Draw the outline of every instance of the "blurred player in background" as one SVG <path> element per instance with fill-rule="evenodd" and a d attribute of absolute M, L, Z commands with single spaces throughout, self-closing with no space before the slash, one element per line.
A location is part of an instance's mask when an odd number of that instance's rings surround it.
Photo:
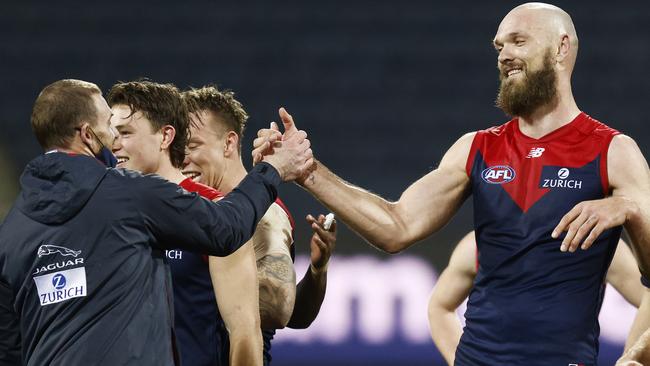
<path fill-rule="evenodd" d="M 258 294 L 253 246 L 249 241 L 232 255 L 225 257 L 214 257 L 177 249 L 165 251 L 171 268 L 174 300 L 174 321 L 182 365 L 214 365 L 218 356 L 216 346 L 219 342 L 219 329 L 224 326 L 229 331 L 231 340 L 230 354 L 226 348 L 225 360 L 229 358 L 232 365 L 262 365 L 262 359 L 259 354 L 263 348 L 259 327 Z M 113 112 L 112 125 L 119 133 L 112 148 L 118 162 L 118 167 L 136 170 L 144 174 L 156 174 L 190 192 L 196 192 L 210 200 L 217 200 L 223 196 L 220 192 L 196 182 L 181 173 L 189 132 L 189 115 L 179 92 L 176 86 L 145 81 L 117 83 L 111 88 L 107 98 Z"/>
<path fill-rule="evenodd" d="M 431 295 L 428 308 L 429 323 L 432 339 L 448 364 L 454 365 L 455 352 L 462 334 L 462 326 L 456 310 L 467 298 L 471 291 L 478 269 L 478 256 L 474 232 L 469 232 L 456 246 L 452 254 L 448 265 L 439 277 Z M 625 242 L 620 240 L 605 279 L 630 303 L 639 309 L 646 290 L 639 280 L 640 274 L 633 255 Z"/>
<path fill-rule="evenodd" d="M 296 288 L 296 277 L 293 265 L 295 250 L 293 241 L 294 221 L 288 210 L 281 200 L 277 199 L 261 220 L 251 241 L 254 245 L 259 284 L 259 306 L 264 344 L 264 363 L 269 364 L 271 360 L 271 342 L 276 330 L 288 326 L 294 328 L 307 328 L 316 317 L 325 296 L 327 277 L 327 264 L 335 246 L 336 232 L 335 224 L 328 230 L 323 229 L 324 215 L 315 218 L 310 215 L 306 218 L 314 233 L 311 239 L 311 266 Z M 221 91 L 211 85 L 202 88 L 188 90 L 182 94 L 190 110 L 191 131 L 186 162 L 183 173 L 196 181 L 227 193 L 240 183 L 247 173 L 241 158 L 241 143 L 248 115 L 231 91 Z M 223 337 L 222 348 L 227 349 L 227 338 Z"/>
<path fill-rule="evenodd" d="M 603 296 L 603 282 L 624 225 L 633 242 L 633 249 L 643 274 L 650 273 L 650 174 L 646 160 L 634 141 L 594 119 L 579 109 L 572 94 L 571 77 L 578 52 L 578 38 L 571 17 L 559 7 L 541 3 L 527 3 L 511 10 L 501 22 L 494 39 L 500 83 L 497 105 L 513 119 L 503 125 L 464 135 L 448 150 L 437 168 L 408 187 L 397 202 L 391 202 L 344 181 L 319 162 L 298 182 L 354 230 L 375 246 L 390 253 L 398 253 L 442 228 L 453 216 L 468 196 L 473 195 L 474 220 L 480 265 L 468 303 L 465 328 L 456 352 L 455 365 L 540 365 L 596 364 L 598 352 L 598 314 Z M 282 135 L 276 128 L 260 130 L 254 143 L 253 159 L 268 155 L 296 130 L 292 116 L 283 114 L 285 131 Z M 408 142 L 396 141 L 397 146 Z"/>

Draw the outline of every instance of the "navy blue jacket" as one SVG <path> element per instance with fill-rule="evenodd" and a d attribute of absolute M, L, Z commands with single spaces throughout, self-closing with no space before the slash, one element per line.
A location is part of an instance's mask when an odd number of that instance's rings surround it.
<path fill-rule="evenodd" d="M 165 259 L 164 249 L 179 248 L 217 256 L 227 255 L 235 251 L 251 237 L 259 220 L 276 198 L 280 178 L 276 170 L 266 163 L 258 164 L 234 191 L 216 204 L 156 176 L 143 176 L 132 171 L 106 168 L 92 157 L 59 153 L 51 153 L 36 158 L 26 168 L 21 178 L 21 193 L 0 229 L 0 365 L 117 365 L 160 366 L 178 364 L 173 333 L 173 306 L 169 268 Z"/>

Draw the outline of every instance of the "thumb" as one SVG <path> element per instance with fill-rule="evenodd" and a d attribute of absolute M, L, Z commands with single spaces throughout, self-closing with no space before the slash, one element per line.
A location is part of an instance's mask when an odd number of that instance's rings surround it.
<path fill-rule="evenodd" d="M 298 130 L 291 115 L 290 115 L 283 106 L 279 110 L 279 115 L 282 120 L 284 127 L 285 132 L 284 133 L 289 135 L 295 132 Z"/>

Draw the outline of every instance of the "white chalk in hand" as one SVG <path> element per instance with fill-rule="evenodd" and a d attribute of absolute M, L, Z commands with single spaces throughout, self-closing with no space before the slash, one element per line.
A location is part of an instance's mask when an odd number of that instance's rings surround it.
<path fill-rule="evenodd" d="M 335 217 L 334 213 L 330 213 L 326 215 L 325 221 L 323 226 L 325 230 L 329 231 L 331 226 L 333 222 Z"/>

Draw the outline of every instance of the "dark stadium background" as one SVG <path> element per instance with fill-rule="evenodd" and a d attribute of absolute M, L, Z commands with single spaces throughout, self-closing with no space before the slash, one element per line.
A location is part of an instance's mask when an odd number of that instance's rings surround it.
<path fill-rule="evenodd" d="M 436 166 L 446 149 L 464 132 L 502 123 L 507 119 L 493 105 L 497 86 L 496 57 L 490 42 L 502 17 L 519 1 L 321 1 L 115 1 L 3 2 L 0 6 L 0 172 L 0 217 L 4 216 L 17 191 L 17 179 L 24 164 L 41 152 L 28 126 L 32 103 L 43 86 L 61 78 L 77 78 L 96 82 L 105 92 L 114 82 L 143 77 L 184 87 L 213 83 L 236 92 L 251 116 L 243 148 L 248 151 L 255 132 L 277 118 L 277 107 L 286 105 L 300 128 L 308 131 L 316 156 L 345 179 L 395 200 L 407 185 Z M 574 93 L 579 106 L 591 115 L 634 137 L 646 155 L 650 153 L 646 110 L 650 94 L 650 2 L 565 1 L 557 3 L 572 15 L 580 37 L 580 51 L 574 78 Z M 275 346 L 276 365 L 399 365 L 440 364 L 440 359 L 431 343 L 412 343 L 397 328 L 393 337 L 382 342 L 370 342 L 356 331 L 337 341 L 280 342 Z M 349 230 L 341 227 L 335 261 L 362 258 L 388 263 L 396 258 L 421 259 L 437 273 L 444 268 L 455 242 L 472 227 L 469 203 L 444 230 L 395 258 L 372 249 Z M 298 219 L 297 235 L 298 253 L 306 254 L 309 229 L 302 219 L 307 213 L 326 212 L 315 200 L 296 186 L 285 185 L 280 194 Z M 602 342 L 601 364 L 612 365 L 621 348 L 620 342 Z M 347 309 L 357 320 L 361 300 L 354 298 Z M 395 314 L 406 307 L 397 299 Z M 372 279 L 374 272 L 358 274 Z"/>

